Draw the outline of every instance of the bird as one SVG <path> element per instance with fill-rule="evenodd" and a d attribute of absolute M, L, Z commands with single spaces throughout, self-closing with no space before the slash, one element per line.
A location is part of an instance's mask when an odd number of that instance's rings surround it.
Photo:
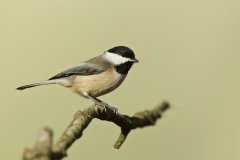
<path fill-rule="evenodd" d="M 117 46 L 110 49 L 95 57 L 81 63 L 73 66 L 63 71 L 48 79 L 49 80 L 40 81 L 36 83 L 29 84 L 18 87 L 17 90 L 22 90 L 38 86 L 53 84 L 58 84 L 67 88 L 69 88 L 74 92 L 83 97 L 91 100 L 95 103 L 105 108 L 107 107 L 117 111 L 117 108 L 109 106 L 107 103 L 97 98 L 100 96 L 107 94 L 111 92 L 120 86 L 125 79 L 129 71 L 134 64 L 139 62 L 135 57 L 134 53 L 129 47 L 123 46 Z"/>

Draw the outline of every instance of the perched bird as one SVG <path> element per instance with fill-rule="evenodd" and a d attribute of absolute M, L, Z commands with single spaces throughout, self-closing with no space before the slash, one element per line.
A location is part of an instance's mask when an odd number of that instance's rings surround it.
<path fill-rule="evenodd" d="M 102 54 L 98 56 L 76 65 L 63 71 L 47 80 L 35 83 L 22 86 L 17 88 L 17 90 L 21 90 L 37 86 L 52 84 L 59 84 L 65 87 L 72 89 L 76 93 L 86 98 L 90 99 L 96 103 L 104 107 L 109 107 L 115 110 L 117 109 L 110 106 L 106 103 L 98 99 L 97 97 L 104 95 L 119 87 L 126 77 L 128 72 L 134 63 L 140 62 L 135 58 L 134 52 L 129 48 L 125 46 L 118 46 L 113 48 L 112 48 Z"/>

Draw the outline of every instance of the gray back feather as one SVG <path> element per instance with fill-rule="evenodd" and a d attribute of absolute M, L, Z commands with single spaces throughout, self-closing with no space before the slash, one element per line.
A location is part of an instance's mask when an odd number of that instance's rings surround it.
<path fill-rule="evenodd" d="M 66 77 L 68 77 L 74 75 L 82 75 L 84 76 L 98 74 L 104 72 L 111 64 L 103 58 L 100 56 L 93 58 L 87 61 L 74 66 L 69 68 L 62 72 L 54 76 L 49 79 L 50 80 Z"/>

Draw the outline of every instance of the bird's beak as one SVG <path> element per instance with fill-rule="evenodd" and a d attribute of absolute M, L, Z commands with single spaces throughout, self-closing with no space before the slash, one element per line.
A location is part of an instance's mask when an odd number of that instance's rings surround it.
<path fill-rule="evenodd" d="M 135 63 L 138 63 L 140 61 L 136 59 L 133 59 L 134 64 Z"/>

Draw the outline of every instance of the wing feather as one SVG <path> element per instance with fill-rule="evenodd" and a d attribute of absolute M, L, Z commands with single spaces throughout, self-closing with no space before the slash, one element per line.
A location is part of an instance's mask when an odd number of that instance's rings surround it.
<path fill-rule="evenodd" d="M 57 79 L 65 77 L 68 77 L 72 75 L 84 75 L 82 76 L 91 75 L 98 74 L 104 71 L 105 70 L 104 68 L 99 66 L 95 64 L 89 63 L 82 63 L 80 64 L 79 64 L 70 68 L 65 70 L 66 71 L 61 72 L 58 74 L 50 78 L 49 80 Z"/>

